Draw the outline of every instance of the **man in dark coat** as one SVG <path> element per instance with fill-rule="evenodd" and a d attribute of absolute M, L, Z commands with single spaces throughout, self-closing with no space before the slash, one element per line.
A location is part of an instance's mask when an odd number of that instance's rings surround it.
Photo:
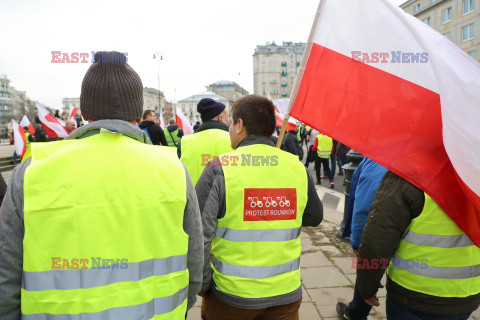
<path fill-rule="evenodd" d="M 156 116 L 154 110 L 149 109 L 144 111 L 143 116 L 143 121 L 139 124 L 139 128 L 146 132 L 151 141 L 153 145 L 161 145 L 166 146 L 168 145 L 165 136 L 164 132 L 161 128 L 156 122 Z"/>

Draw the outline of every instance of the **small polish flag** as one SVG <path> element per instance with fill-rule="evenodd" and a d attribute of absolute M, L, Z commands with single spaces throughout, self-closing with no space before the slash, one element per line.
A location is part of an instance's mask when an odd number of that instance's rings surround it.
<path fill-rule="evenodd" d="M 48 137 L 53 138 L 64 138 L 68 136 L 68 134 L 64 126 L 42 105 L 36 101 L 36 106 L 39 114 L 39 118 Z"/>
<path fill-rule="evenodd" d="M 28 127 L 28 132 L 32 135 L 36 134 L 35 133 L 35 130 L 33 126 L 30 122 L 26 115 L 25 114 L 20 122 L 20 126 L 23 127 Z"/>
<path fill-rule="evenodd" d="M 189 134 L 193 134 L 194 131 L 192 126 L 191 125 L 188 120 L 182 112 L 177 106 L 176 109 L 176 121 L 182 130 L 184 134 L 185 135 Z"/>
<path fill-rule="evenodd" d="M 16 153 L 19 157 L 23 157 L 23 156 L 26 151 L 26 138 L 24 129 L 19 125 L 16 121 L 12 120 L 14 137 L 14 144 Z"/>

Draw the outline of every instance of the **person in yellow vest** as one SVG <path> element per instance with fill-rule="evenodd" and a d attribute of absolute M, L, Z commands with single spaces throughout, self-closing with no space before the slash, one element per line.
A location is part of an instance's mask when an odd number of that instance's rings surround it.
<path fill-rule="evenodd" d="M 321 185 L 321 174 L 320 176 L 321 169 L 321 165 L 323 165 L 324 171 L 326 173 L 327 177 L 330 181 L 330 188 L 334 188 L 334 184 L 333 179 L 334 178 L 330 169 L 329 160 L 331 155 L 333 151 L 333 139 L 321 133 L 315 137 L 315 141 L 312 147 L 312 151 L 317 153 L 316 163 L 318 161 L 315 166 L 317 182 L 318 185 Z"/>
<path fill-rule="evenodd" d="M 391 172 L 387 172 L 383 178 L 377 191 L 368 215 L 368 220 L 362 235 L 357 266 L 357 283 L 359 292 L 369 305 L 378 306 L 379 300 L 376 294 L 382 277 L 387 269 L 386 291 L 387 289 L 386 310 L 388 319 L 466 319 L 480 306 L 480 250 L 431 197 L 404 179 Z"/>
<path fill-rule="evenodd" d="M 106 320 L 129 319 L 168 319 L 185 320 L 187 309 L 194 304 L 201 285 L 203 260 L 201 220 L 195 193 L 188 172 L 175 154 L 160 147 L 151 145 L 144 132 L 134 125 L 141 120 L 143 105 L 143 87 L 140 77 L 126 62 L 126 56 L 118 52 L 96 52 L 95 59 L 83 78 L 80 97 L 82 112 L 89 124 L 77 129 L 63 141 L 32 144 L 30 157 L 14 169 L 0 213 L 0 319 L 99 319 Z"/>
<path fill-rule="evenodd" d="M 194 185 L 196 184 L 207 163 L 213 159 L 224 153 L 232 151 L 228 132 L 229 116 L 228 110 L 224 104 L 209 98 L 204 98 L 197 104 L 197 110 L 201 115 L 202 125 L 198 127 L 194 134 L 190 135 L 184 136 L 177 146 L 178 154 L 181 160 L 185 165 L 189 172 Z"/>
<path fill-rule="evenodd" d="M 204 272 L 202 290 L 202 319 L 207 320 L 299 319 L 298 310 L 300 306 L 302 294 L 299 263 L 301 250 L 300 231 L 302 226 L 317 226 L 323 218 L 323 206 L 316 192 L 312 178 L 296 156 L 275 147 L 270 139 L 275 127 L 275 109 L 271 100 L 255 95 L 248 95 L 237 100 L 232 108 L 232 118 L 229 132 L 233 151 L 222 155 L 208 164 L 196 185 L 204 232 Z"/>
<path fill-rule="evenodd" d="M 28 131 L 28 127 L 23 127 L 25 134 L 26 145 L 26 149 L 30 148 L 31 142 L 34 142 L 34 138 Z"/>
<path fill-rule="evenodd" d="M 183 130 L 177 125 L 175 120 L 171 119 L 169 122 L 169 124 L 164 130 L 165 137 L 169 147 L 177 147 L 178 143 L 179 144 L 180 140 L 184 135 Z"/>

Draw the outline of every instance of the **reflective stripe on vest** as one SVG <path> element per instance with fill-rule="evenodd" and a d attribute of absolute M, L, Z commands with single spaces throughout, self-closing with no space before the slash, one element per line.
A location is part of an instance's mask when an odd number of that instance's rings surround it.
<path fill-rule="evenodd" d="M 277 229 L 273 230 L 269 229 L 257 230 L 237 230 L 224 227 L 218 227 L 216 231 L 216 237 L 231 241 L 239 242 L 243 242 L 276 241 L 287 241 L 297 239 L 301 232 L 301 228 L 287 229 Z"/>
<path fill-rule="evenodd" d="M 188 236 L 183 229 L 183 218 L 186 202 L 185 170 L 175 154 L 157 146 L 142 143 L 126 136 L 101 130 L 101 133 L 82 139 L 36 144 L 31 145 L 31 164 L 26 168 L 24 180 L 24 217 L 25 233 L 23 243 L 23 282 L 21 292 L 22 319 L 145 319 L 161 314 L 154 319 L 185 319 L 189 278 L 186 262 L 188 247 Z M 158 189 L 158 183 L 170 186 Z M 99 158 L 108 160 L 98 163 Z"/>
<path fill-rule="evenodd" d="M 272 277 L 295 271 L 299 269 L 300 257 L 294 260 L 280 265 L 270 266 L 251 266 L 235 265 L 220 261 L 214 257 L 212 257 L 212 261 L 213 265 L 217 271 L 225 275 L 227 275 L 251 279 L 260 279 L 265 278 Z"/>
<path fill-rule="evenodd" d="M 430 278 L 451 279 L 465 279 L 472 278 L 480 276 L 480 264 L 472 266 L 464 267 L 437 267 L 425 264 L 416 263 L 409 260 L 405 260 L 399 257 L 393 257 L 392 260 L 392 264 L 397 268 L 402 269 L 414 274 L 419 275 Z"/>
<path fill-rule="evenodd" d="M 91 313 L 69 314 L 55 315 L 57 314 L 45 314 L 47 313 L 37 314 L 23 315 L 21 320 L 91 320 L 120 319 L 139 320 L 150 319 L 157 315 L 168 315 L 169 319 L 182 319 L 181 316 L 185 317 L 185 313 L 181 314 L 182 308 L 177 308 L 183 304 L 186 304 L 186 300 L 188 296 L 188 287 L 186 287 L 169 296 L 153 299 L 145 303 L 137 305 L 122 307 L 118 307 L 98 312 Z"/>
<path fill-rule="evenodd" d="M 187 135 L 182 138 L 181 149 L 181 160 L 185 165 L 191 177 L 192 181 L 195 186 L 203 171 L 207 163 L 222 154 L 233 151 L 231 145 L 229 133 L 227 131 L 219 129 L 208 129 L 189 135 Z"/>
<path fill-rule="evenodd" d="M 215 237 L 212 243 L 212 259 L 213 279 L 218 290 L 241 298 L 261 298 L 277 296 L 295 291 L 301 286 L 299 262 L 301 252 L 300 231 L 303 213 L 307 200 L 308 187 L 306 171 L 296 156 L 267 145 L 249 145 L 219 157 L 225 179 L 226 214 L 223 218 L 219 219 Z M 258 219 L 247 219 L 250 210 L 246 207 L 259 209 Z M 287 208 L 297 215 L 279 217 L 275 215 L 285 214 Z M 234 164 L 226 165 L 232 157 L 239 160 Z M 260 199 L 248 199 L 249 194 L 255 197 Z M 296 203 L 296 207 L 290 207 L 291 203 Z M 265 205 L 258 203 L 262 201 L 267 201 Z"/>
<path fill-rule="evenodd" d="M 404 235 L 387 271 L 392 281 L 410 290 L 439 297 L 466 297 L 480 293 L 480 250 L 472 242 L 431 197 L 425 194 L 425 204 L 422 212 L 417 218 L 413 219 Z"/>
<path fill-rule="evenodd" d="M 182 255 L 159 259 L 152 259 L 134 263 L 110 265 L 108 273 L 105 268 L 96 268 L 61 270 L 51 270 L 36 272 L 23 272 L 22 288 L 28 291 L 59 290 L 64 290 L 85 289 L 108 285 L 120 282 L 137 281 L 153 276 L 159 276 L 186 270 L 186 255 Z"/>
<path fill-rule="evenodd" d="M 321 158 L 329 158 L 332 152 L 333 144 L 333 142 L 331 138 L 325 135 L 321 134 L 320 133 L 317 137 L 318 141 L 317 151 L 317 155 Z"/>
<path fill-rule="evenodd" d="M 180 140 L 180 139 L 178 136 L 179 128 L 171 132 L 166 128 L 165 127 L 164 132 L 165 136 L 168 144 L 168 146 L 176 146 Z"/>

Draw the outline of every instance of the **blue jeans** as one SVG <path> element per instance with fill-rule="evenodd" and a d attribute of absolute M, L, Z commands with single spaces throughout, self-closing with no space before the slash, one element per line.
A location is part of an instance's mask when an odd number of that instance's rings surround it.
<path fill-rule="evenodd" d="M 465 320 L 469 318 L 470 314 L 467 315 L 451 316 L 446 317 L 426 314 L 411 310 L 406 308 L 390 299 L 387 293 L 386 306 L 387 319 L 392 320 Z"/>
<path fill-rule="evenodd" d="M 350 319 L 355 320 L 366 320 L 372 308 L 372 306 L 368 305 L 364 300 L 360 294 L 358 288 L 357 284 L 355 284 L 355 286 L 353 300 L 349 303 L 349 307 L 348 305 Z"/>
<path fill-rule="evenodd" d="M 348 159 L 347 159 L 346 155 L 338 155 L 338 157 L 337 162 L 339 167 L 339 171 L 343 171 L 342 167 L 346 164 L 348 163 Z"/>
<path fill-rule="evenodd" d="M 330 164 L 331 162 L 330 167 L 332 176 L 335 177 L 336 165 L 336 160 L 334 155 L 331 155 L 330 158 Z M 325 176 L 327 176 L 327 170 L 326 172 L 325 167 L 323 171 Z"/>

